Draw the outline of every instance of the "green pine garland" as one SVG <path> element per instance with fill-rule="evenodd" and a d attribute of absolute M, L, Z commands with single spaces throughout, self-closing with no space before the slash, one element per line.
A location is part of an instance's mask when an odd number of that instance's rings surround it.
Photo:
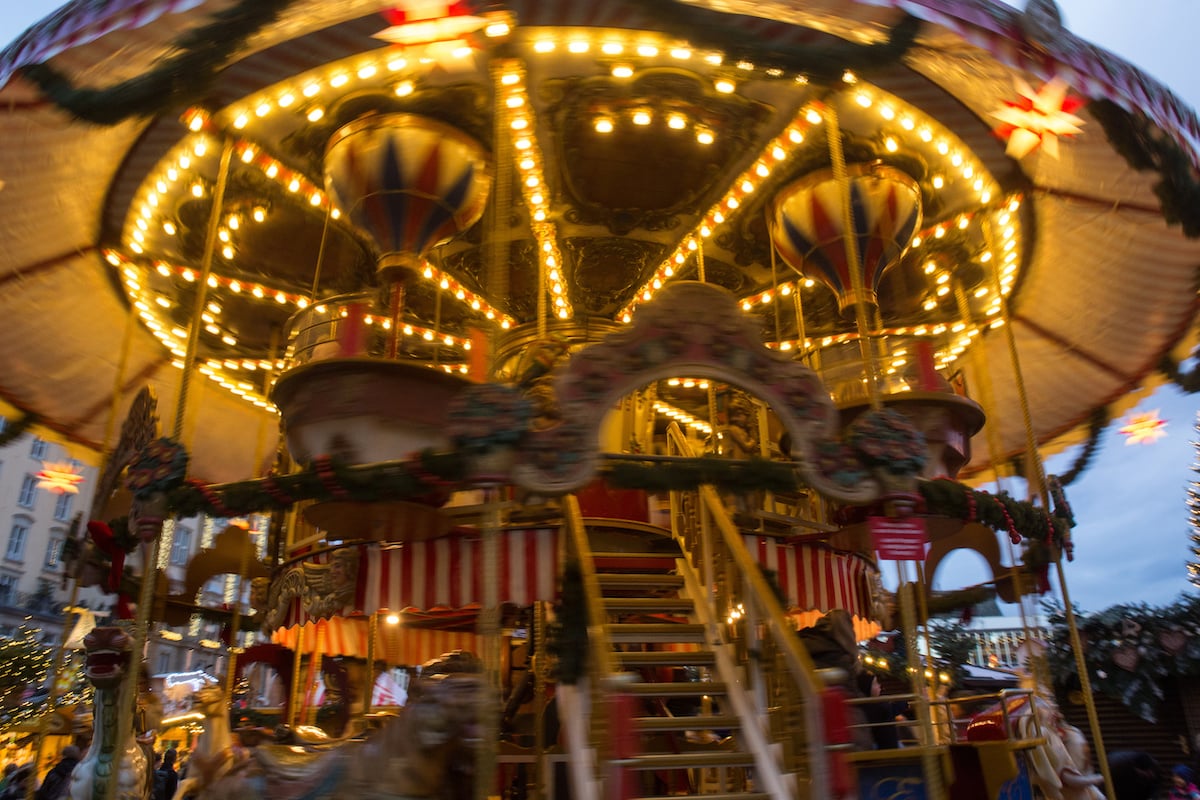
<path fill-rule="evenodd" d="M 1051 514 L 1039 506 L 1016 500 L 1005 493 L 995 495 L 945 479 L 919 482 L 919 489 L 925 501 L 927 513 L 971 521 L 978 521 L 999 532 L 1006 532 L 1018 538 L 1052 542 L 1057 548 L 1069 550 L 1069 525 L 1067 521 Z"/>
<path fill-rule="evenodd" d="M 1119 605 L 1092 615 L 1077 615 L 1090 681 L 1095 690 L 1119 700 L 1140 717 L 1155 723 L 1169 682 L 1200 677 L 1200 596 L 1186 594 L 1173 604 L 1163 607 L 1153 607 L 1142 604 Z M 1065 691 L 1073 688 L 1079 677 L 1063 611 L 1060 607 L 1049 607 L 1048 613 L 1051 635 L 1047 655 L 1056 684 Z"/>
<path fill-rule="evenodd" d="M 794 467 L 789 463 L 758 458 L 736 461 L 717 456 L 706 456 L 667 464 L 651 461 L 638 463 L 635 456 L 629 456 L 605 466 L 606 479 L 616 488 L 634 488 L 654 492 L 678 490 L 691 490 L 705 484 L 718 486 L 724 491 L 739 493 L 755 491 L 790 492 L 800 487 Z"/>
<path fill-rule="evenodd" d="M 190 31 L 171 44 L 175 54 L 165 59 L 154 69 L 105 89 L 77 88 L 66 75 L 46 63 L 23 66 L 20 74 L 37 86 L 48 99 L 80 120 L 101 125 L 115 125 L 133 117 L 151 117 L 171 108 L 182 108 L 201 101 L 231 57 L 254 35 L 276 20 L 294 0 L 241 0 L 234 5 L 216 13 L 214 22 Z"/>
<path fill-rule="evenodd" d="M 1100 407 L 1092 412 L 1087 423 L 1088 429 L 1088 438 L 1079 454 L 1069 469 L 1058 476 L 1059 481 L 1062 486 L 1069 485 L 1075 480 L 1087 469 L 1095 455 L 1099 451 L 1102 439 L 1102 434 L 1110 419 L 1108 408 Z"/>
<path fill-rule="evenodd" d="M 427 451 L 411 462 L 385 462 L 364 466 L 348 466 L 335 460 L 326 461 L 297 473 L 221 485 L 209 485 L 196 481 L 190 481 L 168 493 L 169 508 L 175 515 L 185 517 L 200 514 L 236 516 L 287 508 L 302 500 L 342 500 L 362 502 L 414 499 L 443 492 L 460 481 L 464 475 L 465 461 L 459 454 L 439 454 Z"/>
<path fill-rule="evenodd" d="M 1189 370 L 1182 370 L 1180 365 L 1169 353 L 1164 355 L 1159 364 L 1160 371 L 1170 380 L 1183 391 L 1190 394 L 1200 391 L 1200 361 Z"/>
<path fill-rule="evenodd" d="M 229 517 L 288 508 L 301 500 L 373 502 L 388 500 L 409 500 L 442 495 L 456 488 L 464 478 L 467 460 L 460 454 L 423 452 L 413 461 L 350 466 L 331 459 L 318 459 L 315 465 L 298 473 L 219 485 L 188 481 L 167 493 L 170 512 L 184 518 L 200 514 Z M 793 491 L 800 487 L 793 464 L 757 459 L 741 461 L 707 456 L 693 459 L 680 459 L 669 463 L 623 460 L 605 465 L 602 473 L 613 486 L 654 492 L 694 490 L 702 485 L 712 485 L 724 492 Z M 943 479 L 917 483 L 925 504 L 925 513 L 979 522 L 1016 538 L 1050 542 L 1069 551 L 1069 522 L 1029 503 L 1019 502 L 1006 494 L 994 495 Z"/>
<path fill-rule="evenodd" d="M 1200 238 L 1200 179 L 1188 153 L 1181 145 L 1155 125 L 1144 114 L 1128 112 L 1109 100 L 1097 100 L 1087 104 L 1088 111 L 1100 124 L 1111 144 L 1133 169 L 1141 171 L 1155 170 L 1161 178 L 1153 188 L 1160 201 L 1163 215 L 1168 224 L 1179 224 L 1187 238 Z"/>

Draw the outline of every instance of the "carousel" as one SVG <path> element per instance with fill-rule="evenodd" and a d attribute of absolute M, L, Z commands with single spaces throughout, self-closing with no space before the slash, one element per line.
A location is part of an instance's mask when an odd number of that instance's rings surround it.
<path fill-rule="evenodd" d="M 225 673 L 197 689 L 189 723 L 201 727 L 179 797 L 685 797 L 969 797 L 1112 796 L 1101 731 L 1063 730 L 1051 697 L 1036 687 L 988 698 L 976 719 L 955 719 L 919 634 L 941 597 L 930 588 L 945 556 L 963 548 L 982 554 L 993 572 L 986 591 L 1024 609 L 1054 574 L 1070 614 L 1062 562 L 1075 554 L 1064 482 L 1043 470 L 1043 454 L 1092 438 L 1134 398 L 1167 380 L 1195 388 L 1184 367 L 1195 343 L 1200 123 L 1165 87 L 1070 33 L 1052 0 L 1017 10 L 988 0 L 629 1 L 78 0 L 0 51 L 0 298 L 1 398 L 31 421 L 96 452 L 106 467 L 71 560 L 70 578 L 120 594 L 131 620 L 87 636 L 85 673 L 95 689 L 92 745 L 72 776 L 71 798 L 147 798 L 156 719 L 134 700 L 145 644 L 202 616 L 222 621 Z M 897 629 L 907 655 L 903 721 L 877 721 L 857 643 Z M 174 582 L 161 571 L 176 521 L 201 515 L 227 526 Z M 231 576 L 223 608 L 201 608 L 196 598 L 212 576 Z"/>

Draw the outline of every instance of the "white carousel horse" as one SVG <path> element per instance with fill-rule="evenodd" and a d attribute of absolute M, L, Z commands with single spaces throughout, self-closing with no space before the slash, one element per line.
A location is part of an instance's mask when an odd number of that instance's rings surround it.
<path fill-rule="evenodd" d="M 1098 788 L 1103 782 L 1102 776 L 1091 772 L 1090 756 L 1086 739 L 1078 729 L 1066 722 L 1054 701 L 1044 695 L 1038 695 L 1035 701 L 1036 725 L 1033 715 L 1026 713 L 1017 717 L 1015 721 L 1019 735 L 1025 739 L 1037 738 L 1039 726 L 1046 743 L 1028 751 L 1032 780 L 1049 800 L 1104 800 L 1104 793 Z"/>
<path fill-rule="evenodd" d="M 188 767 L 188 777 L 180 782 L 174 797 L 180 799 L 195 795 L 227 773 L 239 759 L 235 751 L 229 725 L 229 707 L 226 694 L 219 684 L 211 684 L 196 690 L 193 696 L 193 709 L 204 715 L 203 731 L 192 750 Z"/>
<path fill-rule="evenodd" d="M 132 640 L 120 627 L 96 627 L 83 639 L 86 654 L 84 674 L 94 687 L 93 737 L 89 749 L 72 773 L 68 793 L 69 800 L 101 800 L 108 797 L 108 783 L 114 769 L 118 770 L 114 800 L 147 800 L 152 789 L 152 777 L 145 748 L 138 741 L 132 726 L 127 730 L 118 730 L 119 695 L 122 682 L 132 663 Z"/>

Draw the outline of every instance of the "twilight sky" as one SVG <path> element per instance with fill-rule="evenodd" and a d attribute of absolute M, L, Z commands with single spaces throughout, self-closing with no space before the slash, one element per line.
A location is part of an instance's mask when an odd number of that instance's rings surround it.
<path fill-rule="evenodd" d="M 1076 560 L 1065 566 L 1071 599 L 1085 611 L 1097 611 L 1119 603 L 1142 602 L 1154 605 L 1166 604 L 1190 587 L 1185 574 L 1190 530 L 1185 503 L 1189 481 L 1200 476 L 1191 470 L 1196 458 L 1194 423 L 1200 403 L 1200 396 L 1187 396 L 1170 385 L 1139 404 L 1137 411 L 1157 410 L 1168 421 L 1167 436 L 1152 445 L 1126 446 L 1115 422 L 1104 432 L 1102 448 L 1089 469 L 1067 492 L 1079 523 L 1075 530 Z M 1199 0 L 1057 0 L 1070 30 L 1142 67 L 1195 107 L 1200 104 L 1200 61 L 1195 54 L 1195 31 L 1200 29 Z M 6 43 L 61 5 L 57 0 L 0 1 L 0 42 Z M 960 553 L 950 557 L 938 572 L 938 588 L 956 588 L 985 580 L 982 560 L 973 554 Z M 1048 461 L 1048 473 L 1068 470 L 1077 451 L 1073 449 Z M 1023 0 L 1013 0 L 1008 4 L 1023 7 Z"/>

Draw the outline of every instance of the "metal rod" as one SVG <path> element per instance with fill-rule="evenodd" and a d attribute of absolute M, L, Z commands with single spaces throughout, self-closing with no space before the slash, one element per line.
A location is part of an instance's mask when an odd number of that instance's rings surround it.
<path fill-rule="evenodd" d="M 907 668 L 910 673 L 910 682 L 915 701 L 918 724 L 921 732 L 921 759 L 926 785 L 926 796 L 931 800 L 943 800 L 946 796 L 938 757 L 932 748 L 935 742 L 927 689 L 917 646 L 914 594 L 921 588 L 913 583 L 908 583 L 903 561 L 896 561 L 898 581 L 897 590 L 907 657 Z"/>
<path fill-rule="evenodd" d="M 854 220 L 839 123 L 836 109 L 830 104 L 826 113 L 829 148 L 834 177 L 841 190 L 844 234 L 843 238 L 852 289 L 855 294 L 855 318 L 858 331 L 861 356 L 863 360 L 869 397 L 872 409 L 881 408 L 877 360 L 870 338 L 864 279 L 858 268 L 861 262 L 856 238 L 853 234 Z"/>
<path fill-rule="evenodd" d="M 483 650 L 485 675 L 488 679 L 484 690 L 487 694 L 477 700 L 483 731 L 483 743 L 477 750 L 477 771 L 474 789 L 475 800 L 487 800 L 491 795 L 496 763 L 496 750 L 499 740 L 499 697 L 502 680 L 500 675 L 501 613 L 499 594 L 500 570 L 499 538 L 501 526 L 500 498 L 498 487 L 488 485 L 484 490 L 484 517 L 482 531 L 483 606 L 478 619 L 478 630 Z"/>
<path fill-rule="evenodd" d="M 1034 473 L 1033 482 L 1042 499 L 1043 507 L 1049 513 L 1050 505 L 1048 486 L 1033 426 L 1032 414 L 1010 315 L 1008 303 L 1002 290 L 998 265 L 993 258 L 992 287 L 1000 301 L 1004 333 L 1014 375 L 1014 381 L 1020 403 L 1025 431 L 1027 454 Z M 1105 793 L 1108 800 L 1115 800 L 1112 778 L 1084 653 L 1066 583 L 1061 550 L 1053 547 L 1056 567 L 1064 603 L 1064 611 L 1093 739 L 1092 743 L 1105 783 Z M 989 243 L 993 240 L 990 220 L 984 227 Z"/>
<path fill-rule="evenodd" d="M 220 223 L 222 209 L 234 147 L 233 141 L 227 138 L 224 142 L 218 169 L 217 182 L 213 196 L 201 266 L 200 275 L 196 282 L 196 291 L 177 403 L 173 434 L 176 439 L 181 439 L 190 385 L 190 377 L 195 365 L 203 314 L 207 303 L 208 280 L 212 267 Z"/>
<path fill-rule="evenodd" d="M 288 714 L 288 726 L 295 727 L 298 718 L 301 704 L 300 695 L 305 625 L 301 623 L 298 627 L 293 658 L 293 671 L 289 697 Z"/>
<path fill-rule="evenodd" d="M 372 707 L 375 682 L 376 642 L 379 630 L 378 626 L 379 612 L 377 611 L 370 615 L 368 622 L 368 629 L 366 663 L 366 674 L 364 679 L 363 718 L 369 715 Z"/>
<path fill-rule="evenodd" d="M 49 675 L 50 689 L 45 711 L 39 721 L 34 758 L 33 757 L 34 775 L 27 781 L 25 800 L 33 800 L 37 783 L 35 779 L 43 754 L 46 735 L 50 734 L 50 726 L 56 710 L 61 680 L 60 674 L 67 642 L 74 625 L 72 621 L 72 614 L 82 615 L 76 605 L 79 587 L 77 581 L 72 578 L 72 585 L 63 623 Z M 77 516 L 76 523 L 81 519 Z"/>
<path fill-rule="evenodd" d="M 101 450 L 104 454 L 109 452 L 120 409 L 125 373 L 127 369 L 133 335 L 137 327 L 138 314 L 135 306 L 131 304 L 128 313 L 117 366 L 115 373 L 109 414 L 105 424 L 105 431 Z"/>
<path fill-rule="evenodd" d="M 237 669 L 238 655 L 243 650 L 238 643 L 241 618 L 242 597 L 245 578 L 253 545 L 247 531 L 247 540 L 240 557 L 239 571 L 236 577 L 237 583 L 237 592 L 232 612 L 230 642 L 227 649 L 227 669 L 225 690 L 227 701 L 232 703 Z"/>
<path fill-rule="evenodd" d="M 317 294 L 321 277 L 324 258 L 326 251 L 327 238 L 331 223 L 331 219 L 334 206 L 332 198 L 327 197 L 327 206 L 314 272 L 313 280 L 310 293 L 310 298 L 314 305 L 317 301 Z"/>

